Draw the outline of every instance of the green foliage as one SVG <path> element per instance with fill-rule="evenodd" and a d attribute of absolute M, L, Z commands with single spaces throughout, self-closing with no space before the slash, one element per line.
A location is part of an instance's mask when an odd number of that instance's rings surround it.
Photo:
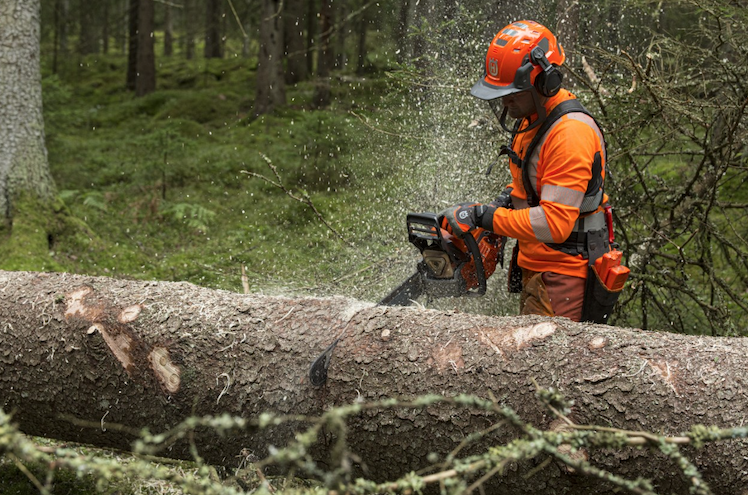
<path fill-rule="evenodd" d="M 65 190 L 59 192 L 58 197 L 64 202 L 69 204 L 75 201 L 80 201 L 82 205 L 100 210 L 102 212 L 107 212 L 107 206 L 104 195 L 98 191 L 89 191 L 82 193 L 76 190 Z"/>
<path fill-rule="evenodd" d="M 177 203 L 175 204 L 162 204 L 160 212 L 165 216 L 173 218 L 175 221 L 183 223 L 192 229 L 200 231 L 208 231 L 208 225 L 214 218 L 217 213 L 199 205 L 184 203 Z"/>
<path fill-rule="evenodd" d="M 579 475 L 598 478 L 602 485 L 634 493 L 654 493 L 654 480 L 642 478 L 628 479 L 586 460 L 594 451 L 625 451 L 631 447 L 646 447 L 654 457 L 658 451 L 682 473 L 690 493 L 707 495 L 711 492 L 697 468 L 678 446 L 691 443 L 697 450 L 712 442 L 748 438 L 748 427 L 722 429 L 697 425 L 682 436 L 668 437 L 644 431 L 630 431 L 590 425 L 577 425 L 544 398 L 553 397 L 553 403 L 567 403 L 556 391 L 538 389 L 537 396 L 549 407 L 548 412 L 564 424 L 565 428 L 543 431 L 526 422 L 512 409 L 493 400 L 465 395 L 454 397 L 427 395 L 408 400 L 387 399 L 368 403 L 359 402 L 330 409 L 319 417 L 286 416 L 265 412 L 254 418 L 234 417 L 227 415 L 188 418 L 164 433 L 152 433 L 145 428 L 133 445 L 134 456 L 94 450 L 81 446 L 77 449 L 46 443 L 42 448 L 17 430 L 10 422 L 10 417 L 0 410 L 0 452 L 6 456 L 0 463 L 0 476 L 15 486 L 19 493 L 34 493 L 32 486 L 43 493 L 62 494 L 112 490 L 140 492 L 143 481 L 159 488 L 161 493 L 185 493 L 227 495 L 256 489 L 258 494 L 273 490 L 287 495 L 327 493 L 331 490 L 354 494 L 418 492 L 438 483 L 443 493 L 456 494 L 477 489 L 501 476 L 510 463 L 517 469 L 526 470 L 525 478 L 532 476 L 552 462 L 573 470 Z M 445 407 L 455 415 L 478 413 L 492 424 L 490 428 L 468 435 L 456 450 L 441 460 L 436 452 L 430 457 L 434 465 L 420 473 L 405 472 L 396 480 L 376 482 L 354 473 L 355 447 L 345 443 L 348 418 L 398 409 L 411 410 Z M 195 447 L 193 461 L 170 461 L 154 457 L 166 446 L 189 437 L 195 429 L 214 431 L 219 437 L 234 432 L 270 428 L 279 426 L 297 428 L 295 439 L 288 445 L 274 447 L 266 459 L 243 459 L 233 472 L 221 472 L 202 462 Z M 319 464 L 311 453 L 323 436 L 337 438 L 331 463 Z M 498 429 L 508 430 L 515 439 L 495 446 L 488 435 Z M 261 472 L 271 469 L 289 475 L 268 479 Z M 538 463 L 526 462 L 537 458 L 546 459 Z"/>
<path fill-rule="evenodd" d="M 742 321 L 748 312 L 744 296 L 748 286 L 744 213 L 748 197 L 743 186 L 746 174 L 745 143 L 748 136 L 745 79 L 748 75 L 744 62 L 748 17 L 744 8 L 716 1 L 712 2 L 680 2 L 668 8 L 672 16 L 677 11 L 684 15 L 674 30 L 673 17 L 665 16 L 666 32 L 649 34 L 639 52 L 616 54 L 588 47 L 589 54 L 610 68 L 592 93 L 592 101 L 604 115 L 611 158 L 609 165 L 612 180 L 609 188 L 619 224 L 619 239 L 633 275 L 615 321 L 621 324 L 693 334 L 746 335 Z"/>

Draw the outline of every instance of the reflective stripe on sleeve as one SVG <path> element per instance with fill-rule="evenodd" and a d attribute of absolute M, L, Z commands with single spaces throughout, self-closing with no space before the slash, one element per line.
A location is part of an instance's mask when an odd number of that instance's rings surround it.
<path fill-rule="evenodd" d="M 555 185 L 546 185 L 542 188 L 540 196 L 543 200 L 577 208 L 581 206 L 584 196 L 584 192 L 579 191 L 561 186 Z"/>
<path fill-rule="evenodd" d="M 537 206 L 529 208 L 529 215 L 530 223 L 536 238 L 539 242 L 546 243 L 552 243 L 554 242 L 547 219 L 545 212 L 542 206 Z"/>

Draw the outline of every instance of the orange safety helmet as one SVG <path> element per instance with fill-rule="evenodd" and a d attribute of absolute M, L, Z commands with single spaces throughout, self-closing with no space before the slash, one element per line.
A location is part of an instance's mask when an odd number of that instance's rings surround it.
<path fill-rule="evenodd" d="M 512 23 L 499 31 L 492 41 L 486 56 L 484 76 L 472 87 L 471 94 L 480 99 L 489 101 L 515 93 L 535 88 L 540 95 L 549 97 L 555 95 L 561 87 L 564 75 L 556 68 L 564 63 L 565 57 L 563 49 L 549 29 L 534 21 L 525 20 Z"/>

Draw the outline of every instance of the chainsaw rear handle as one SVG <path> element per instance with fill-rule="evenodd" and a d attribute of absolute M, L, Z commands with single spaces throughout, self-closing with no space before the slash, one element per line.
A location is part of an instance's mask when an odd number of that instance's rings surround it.
<path fill-rule="evenodd" d="M 437 214 L 430 212 L 423 213 L 410 213 L 406 216 L 409 241 L 417 247 L 421 252 L 429 246 L 436 244 L 454 260 L 466 261 L 465 253 L 454 247 L 453 243 L 444 238 Z M 486 293 L 487 286 L 483 261 L 478 244 L 474 236 L 468 232 L 462 239 L 465 243 L 474 261 L 478 286 L 476 290 L 467 292 L 467 294 L 479 296 Z"/>

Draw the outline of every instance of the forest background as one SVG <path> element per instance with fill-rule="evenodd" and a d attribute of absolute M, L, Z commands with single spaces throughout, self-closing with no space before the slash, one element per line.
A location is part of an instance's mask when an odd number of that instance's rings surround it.
<path fill-rule="evenodd" d="M 748 13 L 741 2 L 556 1 L 535 3 L 416 1 L 185 0 L 181 2 L 41 0 L 41 61 L 46 148 L 58 199 L 58 217 L 51 221 L 19 203 L 10 235 L 0 246 L 0 269 L 9 270 L 58 271 L 139 279 L 187 281 L 207 287 L 254 293 L 327 295 L 342 294 L 375 302 L 414 270 L 417 252 L 407 243 L 404 220 L 408 211 L 434 211 L 464 200 L 490 201 L 509 179 L 502 161 L 485 175 L 507 138 L 486 106 L 470 97 L 469 88 L 481 74 L 487 44 L 499 28 L 522 17 L 537 20 L 555 31 L 567 52 L 566 83 L 602 123 L 610 154 L 606 188 L 614 207 L 617 239 L 633 275 L 610 322 L 616 325 L 693 334 L 744 336 L 748 277 L 746 159 Z M 498 272 L 490 281 L 489 295 L 477 301 L 435 301 L 433 307 L 491 314 L 515 314 L 516 299 L 505 292 L 505 274 Z M 40 228 L 48 232 L 41 243 L 34 234 Z"/>
<path fill-rule="evenodd" d="M 289 2 L 259 6 L 258 2 L 154 3 L 152 82 L 136 89 L 137 31 L 129 2 L 100 2 L 84 8 L 69 0 L 42 2 L 42 58 L 45 128 L 49 162 L 59 194 L 72 214 L 90 228 L 89 234 L 50 235 L 48 247 L 3 256 L 2 269 L 58 270 L 162 280 L 184 280 L 211 287 L 242 291 L 242 269 L 251 291 L 298 291 L 318 295 L 341 293 L 375 301 L 411 272 L 417 256 L 405 236 L 404 215 L 411 211 L 434 211 L 463 200 L 490 200 L 509 179 L 504 163 L 485 174 L 507 138 L 483 104 L 469 96 L 469 87 L 480 76 L 486 44 L 498 28 L 516 18 L 535 18 L 555 29 L 569 53 L 565 80 L 603 124 L 610 153 L 607 187 L 615 209 L 617 239 L 634 274 L 611 322 L 619 325 L 717 335 L 741 335 L 748 266 L 745 247 L 745 78 L 742 10 L 735 4 L 632 3 L 588 4 L 538 2 L 522 6 L 442 2 Z M 511 315 L 516 307 L 500 273 L 494 276 L 492 293 L 470 310 Z M 284 66 L 257 74 L 260 38 L 284 39 Z M 269 76 L 279 81 L 269 97 L 264 91 Z"/>

